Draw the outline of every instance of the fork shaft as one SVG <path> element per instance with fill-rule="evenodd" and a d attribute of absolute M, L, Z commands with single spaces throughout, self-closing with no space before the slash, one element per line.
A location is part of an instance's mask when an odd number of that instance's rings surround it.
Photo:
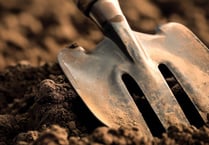
<path fill-rule="evenodd" d="M 134 34 L 133 34 L 131 29 L 124 15 L 121 10 L 118 1 L 119 0 L 74 0 L 79 8 L 80 8 L 82 12 L 83 12 L 88 16 L 98 25 L 105 35 L 118 45 L 121 50 L 127 57 L 131 62 L 139 62 L 143 65 L 144 64 L 146 65 L 149 60 L 149 58 L 142 46 L 140 46 L 140 45 L 136 39 Z M 142 66 L 145 67 L 147 66 Z"/>

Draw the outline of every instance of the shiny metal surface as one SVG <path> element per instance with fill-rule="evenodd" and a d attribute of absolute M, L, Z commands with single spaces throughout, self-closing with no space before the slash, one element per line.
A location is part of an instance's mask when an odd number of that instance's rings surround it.
<path fill-rule="evenodd" d="M 146 136 L 152 136 L 151 131 L 147 123 L 142 114 L 137 107 L 122 77 L 126 74 L 133 78 L 139 87 L 164 128 L 167 129 L 170 125 L 174 125 L 180 123 L 189 124 L 188 120 L 159 70 L 159 65 L 162 64 L 166 65 L 178 81 L 201 116 L 202 120 L 207 121 L 207 113 L 209 113 L 209 51 L 191 31 L 181 24 L 173 23 L 169 23 L 161 26 L 155 35 L 150 35 L 132 31 L 127 21 L 120 8 L 117 0 L 96 0 L 93 5 L 89 5 L 92 0 L 79 1 L 82 6 L 87 4 L 90 16 L 99 26 L 107 37 L 101 42 L 97 46 L 92 52 L 87 52 L 81 46 L 74 49 L 66 48 L 59 53 L 58 58 L 59 64 L 79 95 L 95 116 L 106 125 L 112 127 L 118 127 L 122 126 L 129 127 L 138 127 Z"/>
<path fill-rule="evenodd" d="M 175 23 L 169 23 L 161 27 L 156 35 L 151 35 L 135 32 L 134 34 L 139 42 L 151 59 L 143 68 L 141 63 L 134 63 L 130 62 L 121 50 L 110 39 L 106 38 L 101 42 L 99 43 L 94 51 L 90 53 L 86 53 L 84 49 L 80 47 L 73 49 L 66 48 L 61 51 L 58 56 L 59 62 L 64 72 L 78 93 L 89 108 L 97 118 L 110 127 L 129 126 L 139 126 L 146 134 L 150 134 L 149 129 L 143 119 L 143 117 L 137 108 L 124 83 L 121 78 L 124 73 L 126 73 L 133 77 L 142 90 L 154 110 L 165 128 L 172 124 L 179 123 L 188 123 L 181 109 L 162 76 L 158 68 L 159 64 L 165 64 L 172 72 L 178 80 L 194 104 L 205 121 L 206 121 L 206 115 L 209 111 L 209 51 L 192 32 L 182 25 Z"/>

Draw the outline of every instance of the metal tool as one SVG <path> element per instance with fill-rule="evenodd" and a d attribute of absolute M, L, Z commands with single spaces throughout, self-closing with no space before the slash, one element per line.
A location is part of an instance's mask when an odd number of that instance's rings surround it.
<path fill-rule="evenodd" d="M 90 52 L 85 51 L 85 49 L 79 46 L 73 49 L 66 48 L 61 51 L 58 56 L 59 64 L 77 92 L 85 103 L 96 117 L 107 126 L 114 127 L 118 127 L 122 126 L 129 127 L 138 127 L 145 135 L 149 136 L 156 135 L 155 131 L 159 129 L 167 129 L 170 125 L 174 125 L 179 123 L 188 124 L 192 124 L 192 119 L 199 116 L 200 122 L 206 122 L 209 111 L 209 51 L 205 45 L 188 29 L 183 25 L 176 23 L 170 23 L 162 25 L 154 35 L 135 32 L 130 28 L 121 10 L 117 0 L 77 0 L 76 4 L 82 11 L 97 23 L 104 33 L 106 37 L 97 45 L 95 49 Z M 185 111 L 186 107 L 178 102 L 168 85 L 162 73 L 161 66 L 167 68 L 174 76 L 188 97 L 187 99 L 193 107 L 193 110 Z M 158 125 L 161 127 L 154 126 L 155 130 L 151 127 L 157 122 L 150 123 L 151 118 L 144 117 L 150 115 L 143 112 L 143 104 L 139 110 L 133 98 L 136 92 L 142 92 L 145 100 L 159 122 Z M 192 111 L 197 111 L 191 118 Z M 187 113 L 191 113 L 189 119 Z"/>

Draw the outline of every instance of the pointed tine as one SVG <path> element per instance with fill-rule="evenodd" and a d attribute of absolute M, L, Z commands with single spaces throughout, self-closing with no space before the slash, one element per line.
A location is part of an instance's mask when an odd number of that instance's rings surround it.
<path fill-rule="evenodd" d="M 124 62 L 124 64 L 128 63 L 125 61 L 126 57 L 124 55 L 113 42 L 105 38 L 97 47 L 93 53 L 87 53 L 80 48 L 76 49 L 65 49 L 60 52 L 58 58 L 60 64 L 64 72 L 68 78 L 71 82 L 77 92 L 85 103 L 96 117 L 107 126 L 117 128 L 122 126 L 127 127 L 135 127 L 139 128 L 141 132 L 145 135 L 150 137 L 152 136 L 149 129 L 146 124 L 141 114 L 138 110 L 135 103 L 132 98 L 129 94 L 122 81 L 121 76 L 122 72 L 120 70 L 119 64 Z"/>

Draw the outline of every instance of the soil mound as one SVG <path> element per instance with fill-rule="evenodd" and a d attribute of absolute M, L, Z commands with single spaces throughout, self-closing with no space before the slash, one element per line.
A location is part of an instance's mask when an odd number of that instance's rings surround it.
<path fill-rule="evenodd" d="M 0 94 L 0 144 L 4 145 L 8 144 L 27 145 L 43 145 L 47 144 L 60 145 L 76 144 L 74 145 L 101 144 L 119 144 L 123 145 L 128 144 L 148 144 L 152 145 L 163 144 L 171 145 L 178 144 L 209 144 L 209 125 L 207 124 L 199 128 L 192 126 L 186 126 L 182 125 L 170 126 L 167 132 L 163 133 L 161 137 L 157 137 L 150 139 L 142 135 L 137 128 L 124 128 L 114 129 L 106 127 L 95 118 L 78 96 L 56 62 L 56 57 L 60 49 L 74 41 L 78 42 L 82 46 L 88 49 L 92 48 L 101 40 L 103 36 L 99 29 L 88 19 L 82 15 L 70 0 L 52 0 L 48 1 L 38 0 L 31 0 L 26 2 L 25 0 L 0 0 Z M 129 0 L 119 0 L 121 6 L 132 28 L 137 31 L 148 33 L 155 33 L 156 26 L 171 21 L 179 22 L 189 27 L 209 48 L 209 1 L 205 0 Z M 175 91 L 178 91 L 176 85 L 174 84 Z"/>

